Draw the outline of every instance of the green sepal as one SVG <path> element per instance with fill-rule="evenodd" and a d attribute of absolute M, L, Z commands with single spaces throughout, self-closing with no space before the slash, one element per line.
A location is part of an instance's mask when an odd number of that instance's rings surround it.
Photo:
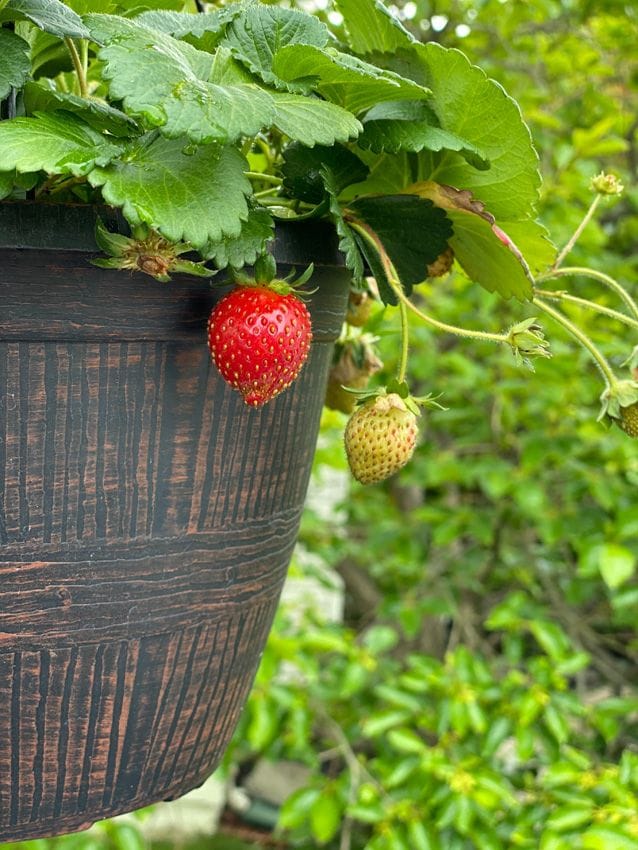
<path fill-rule="evenodd" d="M 116 269 L 121 270 L 122 268 L 121 260 L 117 257 L 101 257 L 90 260 L 92 265 L 100 268 L 109 269 Z"/>
<path fill-rule="evenodd" d="M 95 235 L 95 239 L 99 248 L 111 257 L 122 257 L 131 247 L 134 243 L 134 240 L 121 234 L 112 232 L 108 230 L 100 218 L 96 220 Z"/>
<path fill-rule="evenodd" d="M 622 420 L 621 409 L 626 408 L 638 402 L 638 381 L 632 380 L 620 380 L 604 390 L 600 397 L 601 409 L 597 421 L 607 418 L 611 420 Z"/>
<path fill-rule="evenodd" d="M 271 253 L 262 253 L 255 262 L 254 269 L 255 280 L 259 283 L 270 284 L 276 276 L 277 270 L 276 262 Z"/>
<path fill-rule="evenodd" d="M 408 384 L 405 380 L 399 382 L 396 378 L 392 378 L 388 383 L 386 389 L 387 393 L 394 393 L 399 395 L 402 399 L 406 400 L 410 396 L 410 392 Z"/>
<path fill-rule="evenodd" d="M 181 260 L 177 259 L 172 263 L 170 269 L 172 273 L 179 274 L 186 274 L 198 277 L 206 278 L 210 278 L 214 276 L 218 273 L 217 270 L 208 269 L 203 263 L 186 260 Z"/>
<path fill-rule="evenodd" d="M 533 372 L 534 368 L 531 357 L 539 356 L 551 359 L 551 353 L 549 349 L 549 343 L 544 337 L 543 329 L 537 322 L 537 317 L 531 317 L 520 322 L 511 327 L 508 333 L 508 343 L 512 348 L 517 365 L 524 365 Z"/>

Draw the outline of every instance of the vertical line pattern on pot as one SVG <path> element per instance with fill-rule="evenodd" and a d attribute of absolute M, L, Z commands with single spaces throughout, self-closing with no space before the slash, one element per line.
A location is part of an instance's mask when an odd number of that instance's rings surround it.
<path fill-rule="evenodd" d="M 30 818 L 32 822 L 38 818 L 43 792 L 43 776 L 46 729 L 46 708 L 49 692 L 50 658 L 48 651 L 42 650 L 39 654 L 40 673 L 39 680 L 39 698 L 36 715 L 37 744 L 33 767 L 34 780 L 35 784 Z"/>
<path fill-rule="evenodd" d="M 8 391 L 7 381 L 8 365 L 8 347 L 6 343 L 0 343 L 0 544 L 4 544 L 8 541 L 7 531 L 6 508 L 6 477 L 7 455 L 6 447 L 7 441 L 7 421 Z M 0 808 L 3 803 L 0 795 Z"/>
<path fill-rule="evenodd" d="M 159 779 L 165 765 L 165 761 L 167 756 L 170 751 L 177 728 L 184 701 L 191 681 L 193 664 L 197 647 L 197 642 L 201 629 L 200 625 L 190 637 L 190 647 L 188 653 L 188 659 L 183 672 L 183 679 L 174 707 L 169 727 L 164 738 L 164 744 L 161 748 L 161 753 L 157 759 L 152 783 L 155 788 L 159 787 L 160 783 Z"/>
<path fill-rule="evenodd" d="M 20 723 L 21 689 L 21 660 L 23 655 L 19 652 L 14 652 L 13 657 L 12 682 L 12 696 L 10 709 L 11 719 L 10 729 L 11 739 L 10 772 L 11 776 L 10 813 L 10 824 L 14 825 L 18 823 L 19 815 L 20 791 L 20 758 L 21 746 Z"/>
<path fill-rule="evenodd" d="M 116 682 L 109 742 L 109 746 L 102 804 L 105 808 L 112 805 L 120 737 L 120 721 L 125 695 L 127 662 L 128 656 L 128 641 L 120 641 L 116 665 Z"/>
<path fill-rule="evenodd" d="M 72 690 L 71 686 L 74 679 L 78 655 L 78 648 L 74 646 L 71 650 L 65 676 L 60 713 L 61 721 L 59 731 L 59 739 L 57 755 L 57 782 L 53 814 L 53 818 L 59 818 L 62 811 L 65 787 L 67 746 L 69 733 L 68 722 L 68 716 Z"/>
<path fill-rule="evenodd" d="M 96 740 L 95 741 L 100 703 L 102 694 L 103 660 L 105 649 L 104 644 L 100 644 L 95 648 L 94 665 L 92 671 L 92 684 L 88 718 L 88 726 L 82 762 L 82 772 L 79 789 L 77 811 L 82 812 L 86 811 L 90 787 L 90 778 L 92 767 L 92 761 Z"/>

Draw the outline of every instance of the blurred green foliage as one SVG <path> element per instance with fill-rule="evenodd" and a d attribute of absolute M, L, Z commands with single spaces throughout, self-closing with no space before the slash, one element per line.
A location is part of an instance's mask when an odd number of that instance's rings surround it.
<path fill-rule="evenodd" d="M 602 381 L 588 355 L 543 315 L 554 358 L 537 362 L 535 374 L 515 366 L 510 353 L 483 344 L 441 337 L 411 320 L 410 372 L 414 393 L 440 393 L 447 412 L 427 412 L 423 439 L 412 462 L 384 487 L 364 488 L 352 483 L 332 522 L 307 510 L 302 529 L 302 545 L 341 576 L 346 588 L 346 623 L 341 627 L 282 607 L 230 757 L 239 763 L 256 757 L 298 759 L 313 767 L 312 781 L 285 803 L 279 825 L 292 846 L 376 850 L 498 850 L 520 847 L 550 850 L 628 850 L 638 847 L 638 636 L 636 631 L 638 536 L 638 455 L 635 442 L 596 421 Z M 591 203 L 590 179 L 603 169 L 619 175 L 627 189 L 621 198 L 604 201 L 567 261 L 614 275 L 635 294 L 638 263 L 638 65 L 635 52 L 638 18 L 634 8 L 620 3 L 544 2 L 406 3 L 406 26 L 465 52 L 518 99 L 540 153 L 544 187 L 538 214 L 559 247 L 566 243 Z M 516 303 L 505 305 L 456 273 L 418 288 L 429 312 L 444 321 L 498 331 L 534 312 Z M 628 327 L 570 307 L 565 313 L 577 318 L 623 376 L 622 364 L 638 340 Z M 328 469 L 344 470 L 341 436 L 345 416 L 327 411 L 315 478 L 329 483 Z M 617 309 L 623 306 L 595 281 L 570 279 L 571 292 Z M 379 382 L 391 377 L 397 336 L 389 333 L 379 343 L 388 367 Z"/>

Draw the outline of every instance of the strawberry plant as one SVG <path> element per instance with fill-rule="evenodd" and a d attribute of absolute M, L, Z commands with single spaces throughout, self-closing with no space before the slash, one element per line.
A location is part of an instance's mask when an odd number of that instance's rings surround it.
<path fill-rule="evenodd" d="M 356 290 L 364 290 L 373 276 L 381 301 L 401 317 L 401 354 L 396 381 L 400 397 L 410 406 L 408 349 L 411 317 L 443 332 L 507 346 L 521 364 L 550 354 L 537 314 L 542 314 L 562 325 L 595 358 L 604 379 L 602 415 L 633 436 L 638 384 L 632 375 L 620 381 L 590 337 L 550 302 L 581 304 L 637 328 L 638 306 L 624 288 L 605 273 L 562 265 L 603 196 L 617 194 L 622 187 L 606 174 L 593 180 L 596 198 L 577 232 L 558 255 L 535 216 L 540 180 L 537 154 L 516 102 L 459 51 L 417 41 L 377 0 L 335 0 L 344 22 L 338 37 L 318 17 L 302 11 L 253 2 L 239 2 L 197 13 L 182 3 L 162 3 L 159 9 L 117 0 L 0 0 L 0 97 L 5 99 L 0 127 L 0 199 L 107 204 L 120 209 L 132 233 L 112 233 L 99 224 L 96 240 L 107 255 L 96 262 L 110 268 L 137 269 L 165 282 L 175 272 L 210 277 L 223 270 L 242 287 L 247 276 L 240 270 L 266 259 L 278 220 L 300 222 L 327 217 L 333 224 Z M 501 297 L 521 302 L 520 320 L 507 330 L 457 327 L 430 314 L 418 287 L 427 279 L 446 274 L 454 261 L 474 283 Z M 253 397 L 245 387 L 259 382 L 236 337 L 222 358 L 214 338 L 213 356 L 221 372 L 253 404 L 267 401 L 293 381 L 304 361 L 300 350 L 280 381 Z M 624 301 L 625 313 L 545 286 L 546 282 L 587 275 L 612 288 Z"/>

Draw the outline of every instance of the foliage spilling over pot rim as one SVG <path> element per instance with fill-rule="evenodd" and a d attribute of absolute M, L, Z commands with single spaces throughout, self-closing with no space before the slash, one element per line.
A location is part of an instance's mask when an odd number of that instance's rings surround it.
<path fill-rule="evenodd" d="M 344 45 L 316 15 L 256 2 L 235 2 L 201 14 L 164 10 L 139 12 L 139 4 L 123 1 L 0 0 L 0 98 L 6 98 L 0 129 L 0 198 L 34 197 L 41 200 L 101 202 L 120 208 L 131 226 L 132 239 L 100 229 L 97 242 L 110 255 L 100 262 L 107 267 L 137 268 L 165 281 L 173 271 L 210 276 L 217 269 L 239 270 L 267 253 L 277 219 L 331 218 L 356 287 L 371 270 L 383 302 L 419 312 L 409 300 L 412 289 L 434 272 L 439 257 L 451 253 L 471 279 L 506 298 L 532 301 L 541 310 L 555 314 L 536 296 L 535 275 L 556 268 L 555 250 L 534 214 L 540 182 L 537 156 L 516 102 L 459 51 L 417 42 L 378 0 L 335 0 L 344 20 Z M 438 328 L 509 345 L 519 360 L 548 355 L 543 333 L 534 319 L 526 319 L 504 334 L 456 329 L 420 314 Z M 638 401 L 638 385 L 606 376 L 605 414 L 620 422 L 622 409 Z M 407 359 L 403 357 L 394 391 L 411 403 L 405 379 Z M 202 260 L 183 259 L 194 250 Z"/>

